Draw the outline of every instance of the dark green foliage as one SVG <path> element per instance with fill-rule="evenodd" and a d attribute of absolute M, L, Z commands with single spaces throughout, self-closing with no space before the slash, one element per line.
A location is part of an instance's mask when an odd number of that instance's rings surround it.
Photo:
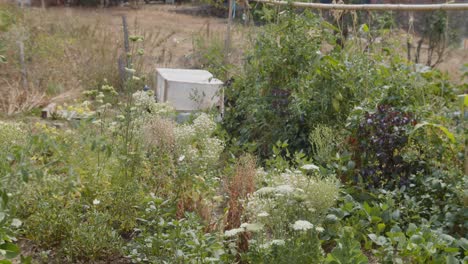
<path fill-rule="evenodd" d="M 322 56 L 320 52 L 321 46 L 327 38 L 331 38 L 320 25 L 322 22 L 310 14 L 300 16 L 288 11 L 285 18 L 277 25 L 269 25 L 265 31 L 256 42 L 253 52 L 247 56 L 247 63 L 245 67 L 245 75 L 237 77 L 231 88 L 227 89 L 226 95 L 228 99 L 226 107 L 226 116 L 224 124 L 233 137 L 233 144 L 240 145 L 253 142 L 257 144 L 257 153 L 264 157 L 268 156 L 271 152 L 272 143 L 289 139 L 291 149 L 309 152 L 308 135 L 314 123 L 320 122 L 331 123 L 345 119 L 348 106 L 340 106 L 348 92 L 348 88 L 335 85 L 337 76 L 332 73 L 345 71 L 346 66 L 330 56 Z"/>

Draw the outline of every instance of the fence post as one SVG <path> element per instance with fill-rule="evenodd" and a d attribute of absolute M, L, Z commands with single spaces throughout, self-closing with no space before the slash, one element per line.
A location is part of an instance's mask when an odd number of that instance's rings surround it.
<path fill-rule="evenodd" d="M 24 44 L 22 40 L 18 40 L 17 43 L 19 47 L 19 53 L 20 58 L 21 72 L 23 89 L 25 90 L 28 88 L 27 75 L 25 60 L 24 48 Z"/>
<path fill-rule="evenodd" d="M 232 19 L 232 15 L 233 9 L 232 11 L 233 2 L 234 0 L 229 0 L 229 6 L 228 10 L 229 10 L 227 25 L 227 29 L 225 43 L 225 54 L 224 59 L 226 64 L 230 63 L 229 62 L 229 57 L 231 42 L 231 29 Z"/>

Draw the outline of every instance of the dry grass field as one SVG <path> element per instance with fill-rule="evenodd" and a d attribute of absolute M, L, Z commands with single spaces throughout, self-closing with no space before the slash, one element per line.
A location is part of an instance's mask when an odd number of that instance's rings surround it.
<path fill-rule="evenodd" d="M 105 80 L 117 86 L 119 82 L 118 59 L 125 55 L 123 39 L 122 16 L 125 15 L 127 20 L 129 35 L 141 35 L 145 40 L 137 45 L 144 50 L 144 55 L 139 56 L 137 67 L 149 76 L 158 67 L 201 68 L 197 47 L 214 44 L 223 45 L 226 29 L 226 21 L 218 18 L 188 15 L 176 11 L 191 8 L 186 6 L 146 5 L 139 9 L 134 9 L 127 7 L 116 7 L 103 9 L 54 7 L 43 10 L 39 8 L 12 9 L 11 12 L 20 12 L 21 21 L 17 21 L 5 32 L 0 34 L 5 43 L 3 49 L 9 63 L 0 65 L 0 91 L 2 95 L 0 101 L 1 112 L 9 114 L 27 111 L 52 101 L 69 100 L 76 97 L 80 90 L 96 87 Z M 27 75 L 27 88 L 21 78 L 22 67 L 19 61 L 19 52 L 18 39 L 25 43 L 25 66 Z M 234 41 L 239 42 L 247 30 L 241 26 L 233 28 Z M 233 52 L 241 52 L 239 46 L 235 45 Z M 236 59 L 242 56 L 231 56 Z"/>

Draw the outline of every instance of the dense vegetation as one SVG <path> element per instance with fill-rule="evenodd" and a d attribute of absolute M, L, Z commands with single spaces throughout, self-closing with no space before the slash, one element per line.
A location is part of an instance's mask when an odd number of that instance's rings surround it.
<path fill-rule="evenodd" d="M 0 263 L 8 263 L 14 258 L 25 263 L 92 263 L 96 262 L 139 263 L 466 263 L 468 259 L 467 220 L 467 176 L 463 173 L 466 152 L 467 84 L 454 84 L 441 72 L 405 61 L 392 51 L 392 41 L 370 43 L 368 25 L 362 25 L 359 38 L 337 46 L 338 28 L 309 13 L 300 14 L 288 10 L 277 14 L 278 22 L 265 25 L 245 57 L 245 63 L 226 90 L 226 112 L 222 122 L 216 123 L 216 112 L 196 113 L 185 123 L 175 123 L 176 112 L 167 104 L 156 103 L 152 91 L 141 91 L 146 79 L 146 75 L 130 63 L 125 70 L 128 78 L 118 89 L 104 80 L 97 87 L 85 91 L 80 101 L 60 106 L 53 122 L 0 121 Z M 137 47 L 144 37 L 131 36 L 134 53 L 128 55 L 134 65 L 139 65 L 138 58 L 144 51 Z M 221 64 L 220 58 L 205 56 L 207 66 Z"/>

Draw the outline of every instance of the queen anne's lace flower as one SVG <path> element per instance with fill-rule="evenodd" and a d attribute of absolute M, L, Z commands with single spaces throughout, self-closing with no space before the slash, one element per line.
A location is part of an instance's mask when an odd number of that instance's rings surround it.
<path fill-rule="evenodd" d="M 227 230 L 225 231 L 224 236 L 227 237 L 233 237 L 245 231 L 244 228 L 234 228 L 236 229 Z"/>
<path fill-rule="evenodd" d="M 276 187 L 276 192 L 278 193 L 285 194 L 289 194 L 294 192 L 295 188 L 291 187 L 293 186 L 287 185 L 281 185 Z"/>
<path fill-rule="evenodd" d="M 257 215 L 259 217 L 267 217 L 270 215 L 266 212 L 262 212 Z"/>
<path fill-rule="evenodd" d="M 313 224 L 307 221 L 303 220 L 297 220 L 292 226 L 293 229 L 297 231 L 306 231 L 313 228 L 314 227 Z"/>
<path fill-rule="evenodd" d="M 276 189 L 272 187 L 264 187 L 260 189 L 255 192 L 256 194 L 261 195 L 265 195 L 270 194 L 274 192 L 275 192 Z"/>
<path fill-rule="evenodd" d="M 263 226 L 259 224 L 255 223 L 243 223 L 241 226 L 241 228 L 243 228 L 248 231 L 253 232 L 257 232 L 261 230 L 262 230 Z"/>
<path fill-rule="evenodd" d="M 275 239 L 271 241 L 271 245 L 274 245 L 281 246 L 285 245 L 285 241 L 281 239 Z"/>
<path fill-rule="evenodd" d="M 302 169 L 310 171 L 311 170 L 319 170 L 319 167 L 313 164 L 307 164 L 305 165 L 304 165 L 300 168 Z"/>

